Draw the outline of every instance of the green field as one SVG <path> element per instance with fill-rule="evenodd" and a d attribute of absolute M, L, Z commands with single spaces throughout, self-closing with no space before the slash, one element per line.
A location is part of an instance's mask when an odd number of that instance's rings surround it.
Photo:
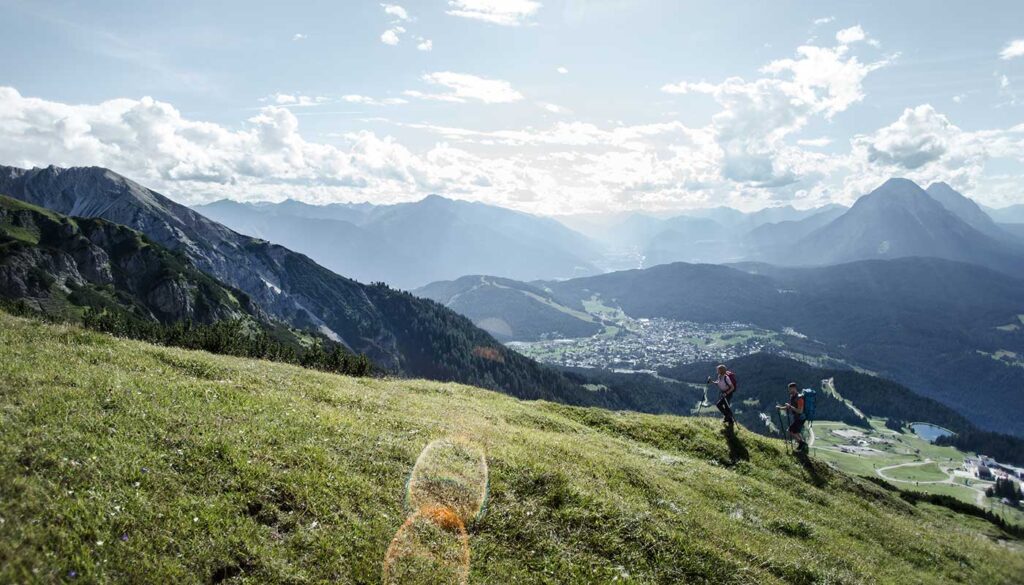
<path fill-rule="evenodd" d="M 909 505 L 890 491 L 835 470 L 818 459 L 803 460 L 787 453 L 782 443 L 741 429 L 730 439 L 716 420 L 621 413 L 523 401 L 467 386 L 414 380 L 348 378 L 284 365 L 153 346 L 64 326 L 44 325 L 0 313 L 0 583 L 48 582 L 257 583 L 380 583 L 388 545 L 413 512 L 406 501 L 407 481 L 425 445 L 449 436 L 484 449 L 490 477 L 484 514 L 467 525 L 471 583 L 1017 583 L 1024 572 L 1024 546 L 987 522 L 927 504 Z"/>
<path fill-rule="evenodd" d="M 917 486 L 913 486 L 912 490 L 929 493 L 948 495 L 956 498 L 966 503 L 978 505 L 977 492 L 961 484 L 951 485 L 953 484 L 943 484 L 921 484 Z M 990 503 L 986 503 L 986 508 L 990 507 Z"/>
<path fill-rule="evenodd" d="M 919 482 L 942 481 L 948 479 L 948 474 L 942 471 L 936 463 L 932 462 L 928 462 L 920 465 L 913 465 L 891 469 L 884 472 L 887 477 L 897 480 Z"/>

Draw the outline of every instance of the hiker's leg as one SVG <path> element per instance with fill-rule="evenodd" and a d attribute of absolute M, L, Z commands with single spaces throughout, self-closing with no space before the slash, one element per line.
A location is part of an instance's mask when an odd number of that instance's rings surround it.
<path fill-rule="evenodd" d="M 716 404 L 716 406 L 724 416 L 726 422 L 731 422 L 734 420 L 730 405 L 727 397 L 723 395 Z"/>
<path fill-rule="evenodd" d="M 806 444 L 801 433 L 803 425 L 803 421 L 798 418 L 792 422 L 789 428 L 790 435 L 797 444 L 797 450 L 802 451 L 806 448 Z"/>
<path fill-rule="evenodd" d="M 724 395 L 715 403 L 715 406 L 720 412 L 723 416 L 727 416 L 727 412 L 725 402 Z"/>

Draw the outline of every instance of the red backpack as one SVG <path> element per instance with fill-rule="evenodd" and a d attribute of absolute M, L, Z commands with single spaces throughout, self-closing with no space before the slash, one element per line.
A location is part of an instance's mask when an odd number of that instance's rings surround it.
<path fill-rule="evenodd" d="M 726 376 L 731 384 L 733 388 L 732 392 L 738 391 L 738 383 L 736 375 L 732 371 L 727 371 Z"/>

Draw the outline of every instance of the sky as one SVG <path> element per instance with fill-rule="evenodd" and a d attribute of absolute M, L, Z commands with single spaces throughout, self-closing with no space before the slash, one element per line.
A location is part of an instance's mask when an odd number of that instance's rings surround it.
<path fill-rule="evenodd" d="M 493 0 L 194 2 L 0 0 L 0 163 L 20 167 L 98 165 L 112 169 L 188 205 L 220 200 L 390 203 L 416 200 L 433 193 L 544 214 L 681 210 L 727 205 L 746 210 L 785 204 L 805 208 L 833 202 L 848 204 L 894 175 L 912 178 L 923 185 L 942 180 L 990 207 L 1024 203 L 1024 2 L 863 1 Z"/>

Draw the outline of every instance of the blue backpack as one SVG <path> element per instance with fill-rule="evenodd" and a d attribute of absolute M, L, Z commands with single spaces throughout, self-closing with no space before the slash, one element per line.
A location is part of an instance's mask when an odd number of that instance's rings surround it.
<path fill-rule="evenodd" d="M 803 420 L 808 421 L 813 421 L 815 416 L 815 405 L 816 391 L 807 387 L 801 391 L 800 395 L 804 400 Z"/>

